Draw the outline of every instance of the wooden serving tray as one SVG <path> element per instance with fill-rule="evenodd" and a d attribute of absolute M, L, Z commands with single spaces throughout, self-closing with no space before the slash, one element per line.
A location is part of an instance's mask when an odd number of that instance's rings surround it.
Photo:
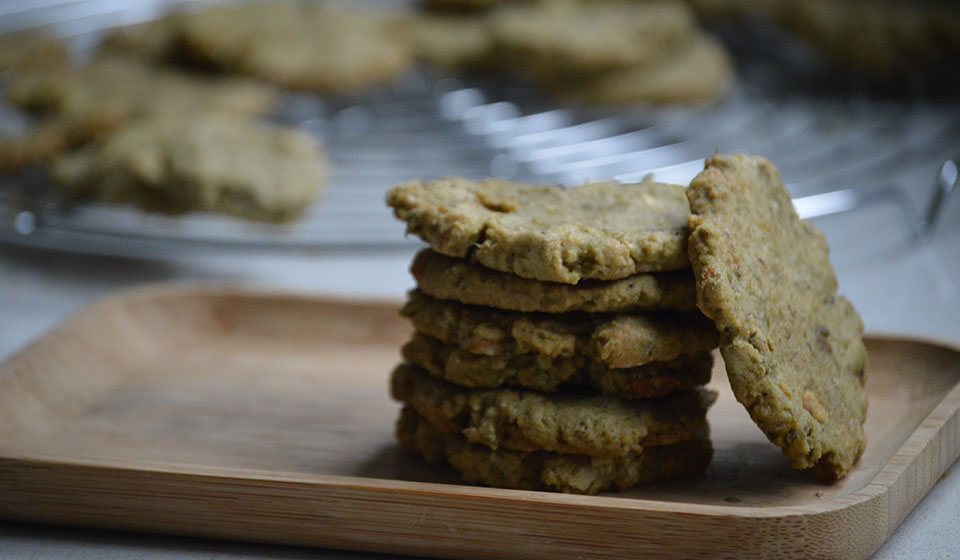
<path fill-rule="evenodd" d="M 0 515 L 6 519 L 457 558 L 638 557 L 864 557 L 877 549 L 958 455 L 960 448 L 960 353 L 926 342 L 870 337 L 868 449 L 857 467 L 841 483 L 825 485 L 806 472 L 794 472 L 731 396 L 720 363 L 713 384 L 722 394 L 709 416 L 717 454 L 706 476 L 595 497 L 465 486 L 447 468 L 427 466 L 395 445 L 392 427 L 400 406 L 388 398 L 387 377 L 410 330 L 396 312 L 398 304 L 315 299 L 192 287 L 157 287 L 130 292 L 92 305 L 0 367 Z"/>

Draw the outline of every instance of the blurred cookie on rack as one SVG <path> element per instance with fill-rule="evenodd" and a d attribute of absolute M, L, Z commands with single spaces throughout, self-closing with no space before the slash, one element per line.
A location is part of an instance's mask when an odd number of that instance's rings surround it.
<path fill-rule="evenodd" d="M 104 55 L 82 68 L 62 67 L 25 70 L 12 73 L 6 91 L 7 101 L 36 116 L 38 125 L 22 137 L 4 139 L 3 152 L 4 171 L 13 171 L 31 163 L 41 163 L 59 152 L 91 141 L 133 119 L 148 116 L 212 112 L 240 116 L 264 115 L 273 108 L 278 94 L 271 88 L 245 80 L 215 78 L 152 65 L 134 57 Z"/>
<path fill-rule="evenodd" d="M 328 175 L 321 146 L 305 133 L 268 124 L 214 114 L 191 114 L 177 117 L 167 115 L 138 119 L 81 150 L 57 156 L 51 167 L 51 175 L 55 183 L 71 196 L 134 204 L 143 209 L 173 214 L 198 211 L 222 213 L 246 219 L 275 222 L 289 221 L 316 199 Z"/>
<path fill-rule="evenodd" d="M 211 7 L 197 13 L 183 14 L 177 18 L 177 38 L 180 54 L 192 63 L 223 71 L 247 74 L 293 89 L 323 93 L 350 91 L 388 83 L 410 67 L 413 59 L 410 46 L 393 34 L 391 18 L 371 10 L 349 9 L 325 4 L 272 1 Z"/>

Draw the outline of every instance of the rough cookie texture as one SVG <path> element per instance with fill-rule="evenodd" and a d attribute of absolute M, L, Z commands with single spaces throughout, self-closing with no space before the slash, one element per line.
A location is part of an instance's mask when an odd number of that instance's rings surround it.
<path fill-rule="evenodd" d="M 51 174 L 56 183 L 73 195 L 123 202 L 133 202 L 146 209 L 175 213 L 191 211 L 215 211 L 249 219 L 283 221 L 291 218 L 313 201 L 323 184 L 326 174 L 320 147 L 312 138 L 301 132 L 250 121 L 210 115 L 192 115 L 188 117 L 161 117 L 139 120 L 109 136 L 100 143 L 60 157 L 53 164 Z"/>
<path fill-rule="evenodd" d="M 555 80 L 548 85 L 562 94 L 595 103 L 618 104 L 647 102 L 656 104 L 705 102 L 717 98 L 727 90 L 733 78 L 733 65 L 723 45 L 716 40 L 704 34 L 697 34 L 684 45 L 677 47 L 675 51 L 664 55 L 662 59 L 654 63 L 609 73 L 589 82 L 578 80 Z"/>
<path fill-rule="evenodd" d="M 426 183 L 410 182 L 394 187 L 387 193 L 387 204 L 394 208 L 396 216 L 407 223 L 407 232 L 420 236 L 436 251 L 449 256 L 470 259 L 490 268 L 533 279 L 575 284 L 582 278 L 614 280 L 642 272 L 687 268 L 689 262 L 686 253 L 688 205 L 683 187 L 649 181 L 636 184 L 596 183 L 570 188 L 528 185 L 490 179 L 476 182 L 454 177 Z"/>
<path fill-rule="evenodd" d="M 400 312 L 413 322 L 415 330 L 472 353 L 487 355 L 537 353 L 552 357 L 581 355 L 590 357 L 612 368 L 625 368 L 643 365 L 651 362 L 672 360 L 681 355 L 707 351 L 717 347 L 719 337 L 712 323 L 699 313 L 592 314 L 572 313 L 556 315 L 523 313 L 498 310 L 432 298 L 414 290 Z"/>
<path fill-rule="evenodd" d="M 695 28 L 695 20 L 686 5 L 680 2 L 639 3 L 635 2 L 612 2 L 589 4 L 570 2 L 550 2 L 505 8 L 495 12 L 491 18 L 493 34 L 498 47 L 510 64 L 536 74 L 564 72 L 593 73 L 625 68 L 647 63 L 660 57 L 686 38 Z"/>
<path fill-rule="evenodd" d="M 468 482 L 497 487 L 534 490 L 551 490 L 569 493 L 592 494 L 610 489 L 621 491 L 636 485 L 696 474 L 704 471 L 712 458 L 712 448 L 706 436 L 669 446 L 647 448 L 640 452 L 617 457 L 595 457 L 547 452 L 519 452 L 502 449 L 495 451 L 480 445 L 471 444 L 461 437 L 445 435 L 434 428 L 410 407 L 404 407 L 397 423 L 396 435 L 401 446 L 413 451 L 431 463 L 448 462 Z"/>
<path fill-rule="evenodd" d="M 409 67 L 412 61 L 410 48 L 390 32 L 389 23 L 371 11 L 342 9 L 319 2 L 274 1 L 247 3 L 215 7 L 180 18 L 179 39 L 183 53 L 195 62 L 222 70 L 250 74 L 290 88 L 321 92 L 342 92 L 389 82 Z"/>
<path fill-rule="evenodd" d="M 420 291 L 435 298 L 455 300 L 467 304 L 482 305 L 502 309 L 529 312 L 563 313 L 571 311 L 598 312 L 624 312 L 657 309 L 696 310 L 696 295 L 694 278 L 689 270 L 664 273 L 632 275 L 619 280 L 605 281 L 583 280 L 575 285 L 533 280 L 494 270 L 460 259 L 449 257 L 428 249 L 418 253 L 410 269 Z"/>
<path fill-rule="evenodd" d="M 465 387 L 488 388 L 511 386 L 546 392 L 555 392 L 563 387 L 576 386 L 589 386 L 611 395 L 623 398 L 654 398 L 664 396 L 678 389 L 691 389 L 709 382 L 713 360 L 709 353 L 688 354 L 667 362 L 656 362 L 632 368 L 612 369 L 579 355 L 568 357 L 553 357 L 535 353 L 486 355 L 471 353 L 455 346 L 445 344 L 427 335 L 417 333 L 403 348 L 401 353 L 406 360 L 445 380 Z"/>
<path fill-rule="evenodd" d="M 462 435 L 467 441 L 494 449 L 503 448 L 518 451 L 551 451 L 603 457 L 620 456 L 641 451 L 646 447 L 675 444 L 696 438 L 706 425 L 706 410 L 715 398 L 715 394 L 704 389 L 676 393 L 660 399 L 628 401 L 608 396 L 550 395 L 511 389 L 468 389 L 445 382 L 410 364 L 401 364 L 394 370 L 391 380 L 391 394 L 397 400 L 408 404 L 440 431 L 452 435 Z"/>
<path fill-rule="evenodd" d="M 867 407 L 864 379 L 866 351 L 861 339 L 864 324 L 848 301 L 836 295 L 837 285 L 824 237 L 813 225 L 798 218 L 776 168 L 764 158 L 734 155 L 712 157 L 687 190 L 692 210 L 690 254 L 697 280 L 699 306 L 722 333 L 721 349 L 733 392 L 765 434 L 791 459 L 794 469 L 814 468 L 818 475 L 827 479 L 843 478 L 862 453 L 866 442 L 863 426 Z"/>

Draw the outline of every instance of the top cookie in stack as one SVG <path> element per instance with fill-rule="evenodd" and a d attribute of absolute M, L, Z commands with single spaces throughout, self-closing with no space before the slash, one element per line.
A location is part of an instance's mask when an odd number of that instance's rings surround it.
<path fill-rule="evenodd" d="M 398 426 L 399 441 L 429 459 L 449 461 L 469 481 L 501 486 L 589 493 L 703 471 L 711 456 L 704 415 L 713 395 L 701 387 L 710 380 L 712 350 L 720 339 L 712 323 L 696 310 L 696 293 L 686 249 L 688 205 L 683 187 L 650 182 L 626 185 L 608 181 L 571 188 L 533 186 L 494 180 L 445 179 L 428 183 L 410 182 L 390 190 L 386 200 L 411 231 L 432 245 L 416 257 L 411 270 L 419 285 L 402 311 L 417 331 L 403 350 L 404 363 L 393 373 L 393 396 L 408 405 Z"/>
<path fill-rule="evenodd" d="M 568 189 L 549 186 L 535 186 L 490 179 L 477 182 L 452 177 L 428 183 L 412 182 L 399 185 L 388 193 L 387 202 L 407 225 L 407 232 L 418 235 L 439 253 L 477 263 L 491 269 L 528 279 L 576 285 L 580 280 L 616 280 L 640 273 L 686 269 L 690 267 L 686 249 L 689 207 L 683 186 L 649 182 L 625 185 L 615 182 L 594 183 Z"/>

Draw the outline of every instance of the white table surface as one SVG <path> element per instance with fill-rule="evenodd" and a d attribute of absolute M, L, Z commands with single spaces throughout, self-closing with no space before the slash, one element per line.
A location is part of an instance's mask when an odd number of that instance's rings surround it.
<path fill-rule="evenodd" d="M 311 293 L 400 299 L 412 283 L 406 270 L 414 249 L 374 255 L 359 254 L 291 259 L 272 257 L 173 262 L 92 257 L 0 247 L 0 360 L 93 300 L 124 288 L 148 283 L 189 280 L 221 280 Z M 863 315 L 868 331 L 934 338 L 960 346 L 960 212 L 960 196 L 950 201 L 938 232 L 923 244 L 907 241 L 902 217 L 895 208 L 879 206 L 817 221 L 828 236 L 842 291 L 849 297 Z M 387 556 L 209 540 L 74 529 L 0 522 L 0 559 L 67 558 L 71 559 L 164 558 L 180 559 L 383 558 Z M 874 556 L 878 559 L 911 558 L 960 558 L 960 466 L 954 465 Z"/>

